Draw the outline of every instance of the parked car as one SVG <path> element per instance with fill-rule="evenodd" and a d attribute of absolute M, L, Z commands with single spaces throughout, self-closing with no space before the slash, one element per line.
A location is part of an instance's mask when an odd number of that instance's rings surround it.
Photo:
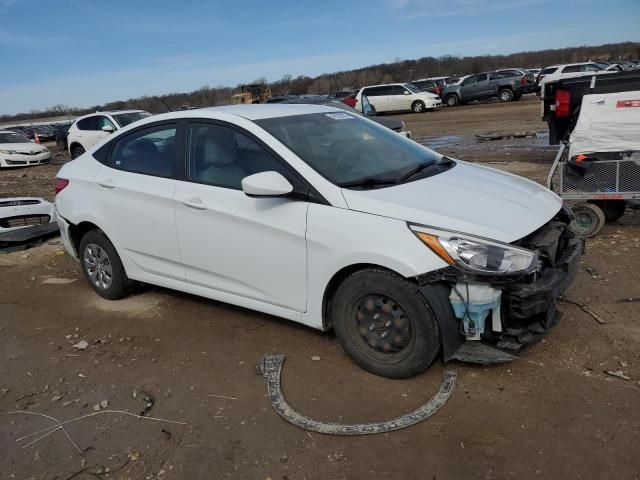
<path fill-rule="evenodd" d="M 69 129 L 72 123 L 57 124 L 55 131 L 55 140 L 59 150 L 62 151 L 68 151 L 67 135 L 68 136 Z"/>
<path fill-rule="evenodd" d="M 355 108 L 362 112 L 362 106 L 361 97 L 365 95 L 378 113 L 387 112 L 412 111 L 418 113 L 435 109 L 441 106 L 442 102 L 439 96 L 427 92 L 423 92 L 413 85 L 409 83 L 398 83 L 392 84 L 367 86 L 361 89 L 356 96 L 356 104 Z"/>
<path fill-rule="evenodd" d="M 78 157 L 94 145 L 108 136 L 112 133 L 132 123 L 152 115 L 147 112 L 140 110 L 124 110 L 122 111 L 97 112 L 76 119 L 70 127 L 67 136 L 68 149 L 72 159 Z"/>
<path fill-rule="evenodd" d="M 582 62 L 580 63 L 576 63 L 546 67 L 541 73 L 538 78 L 538 86 L 542 89 L 545 82 L 557 80 L 562 78 L 566 78 L 605 73 L 612 73 L 611 71 L 607 71 L 601 66 L 594 62 Z"/>
<path fill-rule="evenodd" d="M 533 73 L 528 70 L 519 68 L 507 68 L 497 70 L 497 72 L 504 73 L 509 73 L 515 76 L 520 76 L 521 78 L 522 94 L 534 93 L 536 86 L 536 77 Z"/>
<path fill-rule="evenodd" d="M 447 158 L 362 117 L 326 106 L 278 104 L 231 106 L 162 114 L 122 128 L 103 143 L 63 166 L 56 179 L 55 203 L 64 247 L 79 260 L 84 275 L 95 292 L 108 300 L 126 296 L 137 281 L 183 291 L 289 319 L 322 330 L 334 329 L 343 348 L 357 364 L 375 374 L 397 378 L 411 376 L 427 368 L 440 354 L 447 361 L 461 348 L 476 346 L 504 356 L 494 345 L 513 350 L 539 339 L 558 320 L 553 301 L 570 285 L 578 267 L 584 243 L 567 229 L 570 215 L 557 196 L 535 182 L 497 170 Z"/>
<path fill-rule="evenodd" d="M 342 90 L 334 92 L 328 95 L 327 94 L 327 98 L 340 100 L 350 96 L 354 95 L 358 92 L 357 91 L 352 89 L 344 89 L 346 90 Z"/>
<path fill-rule="evenodd" d="M 502 102 L 506 102 L 519 99 L 522 95 L 523 91 L 521 77 L 510 73 L 492 72 L 486 72 L 468 76 L 460 84 L 447 86 L 442 93 L 443 101 L 450 107 L 465 103 L 474 100 L 478 100 L 496 97 Z"/>
<path fill-rule="evenodd" d="M 24 167 L 37 165 L 51 162 L 51 155 L 49 149 L 41 145 L 36 144 L 24 135 L 18 132 L 10 130 L 0 130 L 0 167 Z"/>
<path fill-rule="evenodd" d="M 355 109 L 357 102 L 357 98 L 356 100 L 357 93 L 345 97 L 339 100 L 341 101 L 341 102 L 350 107 Z"/>
<path fill-rule="evenodd" d="M 408 138 L 411 138 L 411 132 L 407 130 L 405 122 L 393 118 L 381 116 L 377 116 L 375 109 L 362 108 L 366 113 L 362 113 L 354 108 L 347 105 L 341 100 L 327 98 L 319 99 L 292 98 L 281 103 L 294 104 L 300 104 L 323 105 L 341 109 L 360 116 L 366 116 L 371 120 L 398 133 Z M 368 100 L 366 96 L 361 99 L 365 105 Z"/>
<path fill-rule="evenodd" d="M 294 98 L 296 96 L 288 95 L 281 95 L 277 96 L 274 96 L 269 98 L 265 100 L 265 103 L 280 103 L 290 98 Z"/>
<path fill-rule="evenodd" d="M 435 77 L 431 78 L 425 78 L 410 82 L 422 91 L 425 91 L 440 96 L 442 90 L 448 83 L 451 77 Z"/>

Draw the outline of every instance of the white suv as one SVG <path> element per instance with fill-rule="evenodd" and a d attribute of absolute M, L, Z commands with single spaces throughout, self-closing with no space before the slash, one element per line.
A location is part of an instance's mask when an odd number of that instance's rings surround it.
<path fill-rule="evenodd" d="M 398 83 L 394 84 L 378 85 L 364 87 L 356 94 L 356 109 L 362 111 L 362 96 L 365 95 L 378 112 L 408 111 L 410 110 L 416 113 L 434 109 L 442 106 L 442 102 L 439 96 L 431 93 L 420 91 L 415 85 L 408 83 Z"/>
<path fill-rule="evenodd" d="M 544 68 L 538 76 L 537 80 L 543 95 L 544 93 L 544 83 L 557 80 L 564 78 L 592 75 L 611 73 L 615 73 L 615 71 L 607 71 L 601 66 L 593 62 L 580 62 L 582 63 L 577 63 L 561 65 L 554 65 Z"/>
<path fill-rule="evenodd" d="M 120 129 L 136 121 L 151 115 L 150 113 L 140 110 L 124 110 L 122 111 L 96 112 L 76 119 L 69 129 L 67 139 L 68 149 L 71 157 L 75 159 L 103 139 L 115 131 Z"/>

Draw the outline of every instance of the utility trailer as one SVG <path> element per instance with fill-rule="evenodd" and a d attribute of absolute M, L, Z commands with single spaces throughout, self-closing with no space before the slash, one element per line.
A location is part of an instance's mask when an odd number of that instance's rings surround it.
<path fill-rule="evenodd" d="M 615 221 L 623 215 L 627 207 L 640 199 L 640 90 L 604 94 L 584 95 L 577 110 L 574 128 L 562 142 L 547 178 L 547 187 L 557 193 L 562 199 L 573 203 L 572 208 L 576 217 L 573 226 L 575 231 L 587 237 L 596 236 L 606 221 Z"/>

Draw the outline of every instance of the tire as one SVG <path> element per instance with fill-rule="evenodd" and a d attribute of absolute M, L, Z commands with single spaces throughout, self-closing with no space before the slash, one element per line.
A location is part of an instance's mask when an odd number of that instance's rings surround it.
<path fill-rule="evenodd" d="M 514 99 L 514 95 L 513 91 L 507 88 L 506 88 L 499 90 L 498 97 L 501 102 L 509 102 L 513 100 Z"/>
<path fill-rule="evenodd" d="M 446 101 L 447 106 L 451 107 L 455 106 L 459 104 L 459 100 L 457 96 L 452 94 L 447 96 L 445 101 Z"/>
<path fill-rule="evenodd" d="M 58 139 L 56 143 L 59 150 L 60 151 L 65 151 L 67 150 L 67 146 L 65 141 L 61 139 Z"/>
<path fill-rule="evenodd" d="M 572 208 L 575 218 L 570 227 L 573 232 L 582 237 L 589 238 L 597 235 L 604 225 L 606 220 L 605 215 L 602 209 L 596 205 L 591 203 L 580 203 L 573 206 Z"/>
<path fill-rule="evenodd" d="M 78 158 L 80 156 L 85 153 L 84 147 L 77 145 L 73 147 L 71 151 L 71 158 L 74 159 Z"/>
<path fill-rule="evenodd" d="M 614 222 L 624 215 L 627 205 L 625 200 L 598 200 L 589 202 L 598 206 L 603 211 L 606 223 Z"/>
<path fill-rule="evenodd" d="M 425 103 L 419 100 L 412 103 L 411 108 L 414 113 L 421 113 L 425 111 Z"/>
<path fill-rule="evenodd" d="M 514 95 L 513 100 L 516 101 L 521 99 L 523 95 L 522 93 L 519 93 Z"/>
<path fill-rule="evenodd" d="M 127 276 L 120 258 L 110 240 L 100 230 L 91 230 L 84 235 L 80 241 L 79 254 L 82 269 L 86 279 L 94 290 L 102 297 L 111 300 L 115 300 L 127 296 L 131 291 L 133 283 Z"/>
<path fill-rule="evenodd" d="M 381 269 L 371 268 L 355 272 L 344 280 L 337 290 L 333 299 L 330 315 L 338 340 L 345 351 L 357 365 L 370 372 L 388 378 L 407 378 L 423 371 L 430 365 L 439 353 L 441 344 L 439 328 L 434 312 L 415 284 L 392 272 Z"/>

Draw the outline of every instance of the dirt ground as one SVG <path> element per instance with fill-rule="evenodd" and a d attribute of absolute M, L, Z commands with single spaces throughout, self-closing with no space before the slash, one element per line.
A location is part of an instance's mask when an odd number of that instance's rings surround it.
<path fill-rule="evenodd" d="M 77 263 L 66 255 L 56 238 L 37 248 L 0 256 L 0 478 L 15 479 L 274 479 L 617 479 L 640 479 L 640 301 L 639 283 L 640 261 L 640 214 L 633 210 L 588 242 L 580 273 L 566 296 L 585 303 L 608 323 L 601 324 L 574 305 L 562 304 L 563 320 L 547 337 L 510 364 L 485 368 L 437 362 L 428 372 L 408 380 L 389 380 L 363 372 L 343 353 L 334 336 L 259 313 L 168 290 L 150 288 L 122 301 L 111 302 L 100 299 L 83 280 Z M 554 152 L 544 137 L 478 143 L 475 134 L 524 131 L 544 132 L 537 99 L 531 96 L 510 104 L 478 104 L 421 114 L 401 115 L 416 139 L 460 159 L 484 162 L 543 182 Z M 407 429 L 387 434 L 361 437 L 339 437 L 309 433 L 283 421 L 267 401 L 264 379 L 255 373 L 255 365 L 266 352 L 286 354 L 282 380 L 287 399 L 298 410 L 314 418 L 342 422 L 366 422 L 392 418 L 420 406 L 436 392 L 445 369 L 456 370 L 459 383 L 448 403 L 430 419 Z M 52 196 L 53 179 L 59 164 L 22 170 L 0 171 L 0 197 L 16 195 Z M 51 419 L 9 412 L 23 410 L 45 414 L 63 421 L 92 413 L 103 400 L 106 408 L 137 413 L 146 407 L 147 393 L 155 398 L 148 415 L 187 424 L 163 423 L 108 412 L 67 425 L 68 436 L 85 452 L 82 456 L 60 430 L 22 449 L 38 435 L 17 443 L 16 439 L 51 425 Z M 82 339 L 89 343 L 84 351 L 71 347 Z M 621 370 L 628 381 L 604 372 Z"/>

